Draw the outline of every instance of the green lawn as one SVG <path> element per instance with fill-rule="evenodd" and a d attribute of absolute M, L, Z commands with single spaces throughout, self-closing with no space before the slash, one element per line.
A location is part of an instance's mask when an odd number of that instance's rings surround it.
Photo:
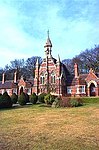
<path fill-rule="evenodd" d="M 54 108 L 42 107 L 39 105 L 21 107 L 14 109 L 0 110 L 0 150 L 99 150 L 99 103 L 95 103 L 97 104 L 91 104 L 76 108 Z"/>

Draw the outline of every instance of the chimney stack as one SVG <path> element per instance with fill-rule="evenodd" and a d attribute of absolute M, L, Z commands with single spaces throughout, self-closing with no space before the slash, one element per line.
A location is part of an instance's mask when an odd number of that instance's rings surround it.
<path fill-rule="evenodd" d="M 3 73 L 2 78 L 2 84 L 4 84 L 5 80 L 5 73 Z"/>
<path fill-rule="evenodd" d="M 78 65 L 75 63 L 74 67 L 75 77 L 76 79 L 78 76 Z"/>
<path fill-rule="evenodd" d="M 18 82 L 17 81 L 17 72 L 15 72 L 14 75 L 14 83 Z"/>

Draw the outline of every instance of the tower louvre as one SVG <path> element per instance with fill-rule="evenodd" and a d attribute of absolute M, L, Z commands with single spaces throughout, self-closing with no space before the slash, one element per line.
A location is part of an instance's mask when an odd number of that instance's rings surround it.
<path fill-rule="evenodd" d="M 53 57 L 52 56 L 51 51 L 52 53 L 52 43 L 49 36 L 49 30 L 47 33 L 48 35 L 46 43 L 44 47 L 45 49 L 45 56 L 49 58 Z"/>

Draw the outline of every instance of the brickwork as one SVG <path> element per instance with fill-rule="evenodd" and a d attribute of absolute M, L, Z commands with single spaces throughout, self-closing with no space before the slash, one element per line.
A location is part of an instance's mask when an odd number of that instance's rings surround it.
<path fill-rule="evenodd" d="M 0 93 L 2 93 L 3 94 L 6 90 L 10 96 L 13 93 L 19 94 L 22 92 L 28 93 L 30 96 L 34 91 L 34 93 L 39 94 L 43 92 L 43 93 L 47 93 L 49 92 L 52 94 L 60 96 L 65 96 L 69 97 L 71 96 L 75 97 L 84 96 L 99 96 L 99 79 L 95 74 L 93 70 L 91 68 L 88 74 L 79 74 L 78 67 L 78 66 L 75 62 L 74 67 L 74 75 L 70 75 L 65 65 L 61 63 L 59 55 L 57 61 L 56 59 L 52 57 L 52 44 L 48 33 L 48 37 L 45 46 L 44 45 L 45 51 L 45 57 L 43 60 L 42 64 L 39 64 L 39 62 L 37 58 L 35 73 L 35 77 L 34 79 L 30 81 L 28 80 L 24 80 L 24 78 L 22 76 L 20 80 L 17 80 L 17 72 L 14 73 L 14 77 L 13 81 L 5 81 L 5 74 L 4 72 L 2 76 L 2 80 L 0 83 Z"/>

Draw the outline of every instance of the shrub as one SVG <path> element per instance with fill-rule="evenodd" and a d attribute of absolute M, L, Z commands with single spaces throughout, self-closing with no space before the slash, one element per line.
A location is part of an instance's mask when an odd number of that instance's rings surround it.
<path fill-rule="evenodd" d="M 77 98 L 78 104 L 78 106 L 83 106 L 83 100 L 81 98 Z"/>
<path fill-rule="evenodd" d="M 71 99 L 70 102 L 70 106 L 73 107 L 77 107 L 78 105 L 78 101 L 75 99 Z"/>
<path fill-rule="evenodd" d="M 0 96 L 0 108 L 11 108 L 12 106 L 12 102 L 10 97 L 7 92 L 4 92 L 4 94 Z"/>
<path fill-rule="evenodd" d="M 30 97 L 30 101 L 32 104 L 36 104 L 38 98 L 36 94 L 34 92 Z"/>
<path fill-rule="evenodd" d="M 83 104 L 82 100 L 79 98 L 71 98 L 70 101 L 70 106 L 72 107 L 76 107 L 84 105 Z"/>
<path fill-rule="evenodd" d="M 54 102 L 52 103 L 52 107 L 56 108 L 60 107 L 60 103 L 61 99 L 62 98 L 56 97 Z"/>
<path fill-rule="evenodd" d="M 60 102 L 60 106 L 63 107 L 76 107 L 84 105 L 83 104 L 83 102 L 81 98 L 74 98 L 62 97 L 62 100 Z"/>
<path fill-rule="evenodd" d="M 62 97 L 61 101 L 60 102 L 60 106 L 63 107 L 70 107 L 70 98 L 66 97 Z"/>
<path fill-rule="evenodd" d="M 44 100 L 46 104 L 50 104 L 50 105 L 54 102 L 55 98 L 56 97 L 50 94 L 47 94 L 44 98 Z"/>
<path fill-rule="evenodd" d="M 11 100 L 13 104 L 16 104 L 18 99 L 18 97 L 14 92 L 11 97 Z"/>
<path fill-rule="evenodd" d="M 46 93 L 41 93 L 38 97 L 38 101 L 42 103 L 45 103 L 44 98 L 46 95 Z"/>
<path fill-rule="evenodd" d="M 26 96 L 24 92 L 22 92 L 20 96 L 18 98 L 18 103 L 21 105 L 26 105 Z"/>

